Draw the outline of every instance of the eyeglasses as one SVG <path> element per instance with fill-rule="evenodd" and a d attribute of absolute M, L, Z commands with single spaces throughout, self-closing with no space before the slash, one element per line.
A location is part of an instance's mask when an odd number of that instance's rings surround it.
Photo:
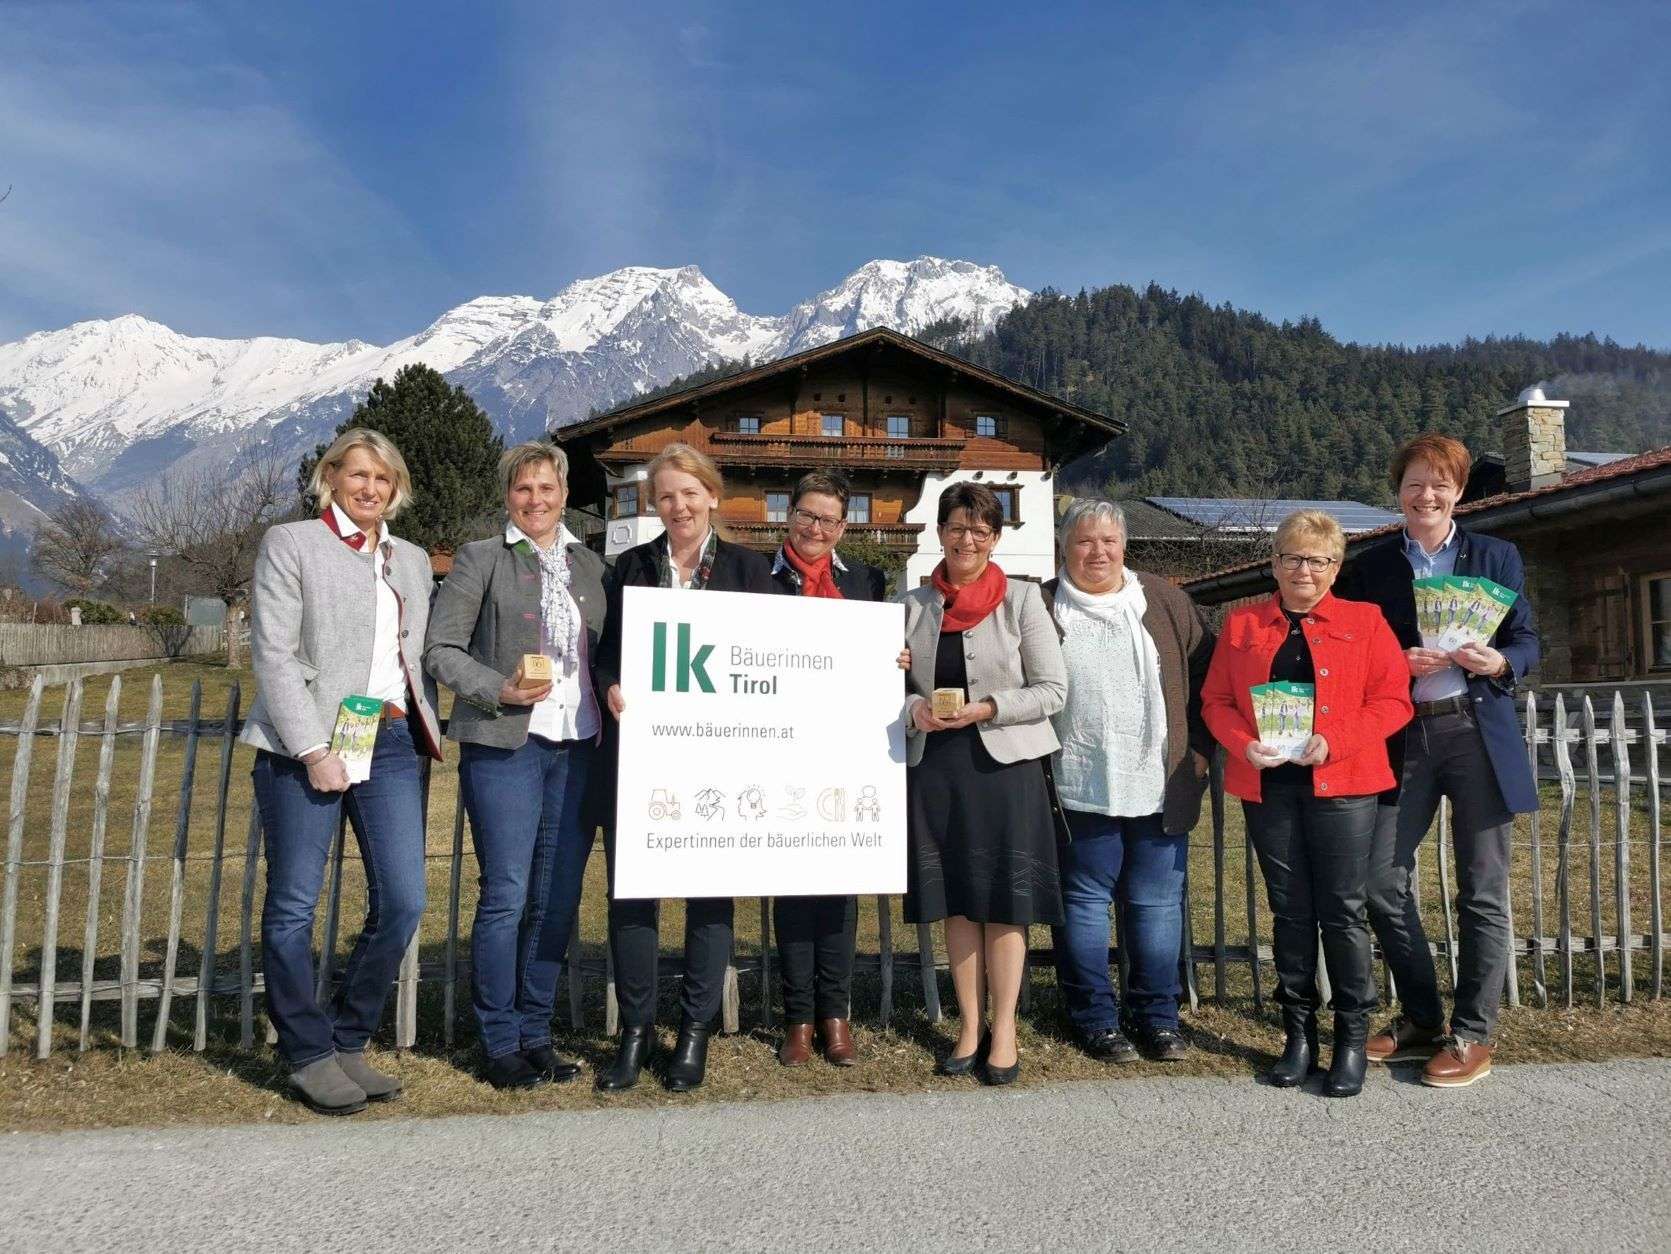
<path fill-rule="evenodd" d="M 821 528 L 826 531 L 833 531 L 844 525 L 845 519 L 838 517 L 822 516 L 797 507 L 791 511 L 791 518 L 799 525 L 809 530 Z"/>
<path fill-rule="evenodd" d="M 949 525 L 944 528 L 946 534 L 949 538 L 960 541 L 966 538 L 972 539 L 978 543 L 985 543 L 991 540 L 996 533 L 989 528 L 958 525 Z"/>
<path fill-rule="evenodd" d="M 1321 573 L 1334 564 L 1336 559 L 1323 556 L 1282 553 L 1277 555 L 1282 569 L 1291 572 L 1298 571 L 1303 564 L 1311 573 Z"/>

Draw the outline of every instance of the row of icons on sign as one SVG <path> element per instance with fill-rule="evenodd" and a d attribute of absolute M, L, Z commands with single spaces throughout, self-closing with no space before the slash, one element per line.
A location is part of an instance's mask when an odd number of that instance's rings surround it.
<path fill-rule="evenodd" d="M 846 822 L 849 815 L 849 797 L 847 788 L 831 787 L 821 790 L 812 804 L 819 818 L 829 822 Z M 751 784 L 734 795 L 734 811 L 737 819 L 754 820 L 766 818 L 769 812 L 765 789 Z M 658 788 L 651 791 L 648 807 L 650 821 L 674 821 L 681 819 L 681 804 L 678 795 L 670 789 Z M 728 795 L 710 787 L 695 793 L 694 813 L 703 820 L 720 821 L 727 817 Z M 861 787 L 851 804 L 851 814 L 854 821 L 877 822 L 880 818 L 880 804 L 875 785 Z M 772 813 L 774 817 L 797 821 L 808 816 L 807 787 L 785 787 L 786 800 Z"/>

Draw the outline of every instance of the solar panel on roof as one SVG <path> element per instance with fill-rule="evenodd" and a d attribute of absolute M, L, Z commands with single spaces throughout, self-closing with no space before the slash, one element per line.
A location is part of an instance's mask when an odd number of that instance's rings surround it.
<path fill-rule="evenodd" d="M 1205 528 L 1224 531 L 1272 532 L 1290 513 L 1303 509 L 1321 510 L 1333 516 L 1347 533 L 1370 531 L 1397 521 L 1400 515 L 1387 510 L 1352 501 L 1287 500 L 1153 496 L 1144 499 L 1155 505 Z"/>

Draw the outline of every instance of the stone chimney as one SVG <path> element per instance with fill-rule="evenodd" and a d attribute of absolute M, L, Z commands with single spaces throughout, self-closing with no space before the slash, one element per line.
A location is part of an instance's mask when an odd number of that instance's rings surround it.
<path fill-rule="evenodd" d="M 1515 403 L 1498 411 L 1502 435 L 1506 492 L 1520 492 L 1557 483 L 1563 478 L 1566 466 L 1565 414 L 1569 401 L 1547 399 L 1540 383 L 1523 389 Z"/>

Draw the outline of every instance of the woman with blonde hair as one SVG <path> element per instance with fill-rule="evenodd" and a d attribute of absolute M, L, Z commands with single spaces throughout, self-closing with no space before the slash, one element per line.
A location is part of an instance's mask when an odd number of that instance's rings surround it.
<path fill-rule="evenodd" d="M 319 459 L 310 485 L 323 513 L 314 519 L 271 527 L 262 540 L 253 575 L 251 656 L 259 691 L 240 738 L 255 747 L 254 791 L 265 835 L 267 890 L 261 919 L 267 1006 L 292 1085 L 306 1104 L 324 1114 L 348 1114 L 399 1094 L 401 1083 L 366 1064 L 363 1054 L 423 911 L 425 831 L 418 754 L 442 757 L 432 689 L 421 672 L 432 580 L 429 556 L 419 547 L 390 535 L 387 523 L 412 497 L 410 476 L 399 450 L 382 434 L 358 427 L 340 435 Z M 327 1007 L 316 1002 L 312 941 L 315 908 L 344 806 L 356 835 L 367 881 L 368 916 Z M 355 782 L 331 744 L 340 705 L 347 696 L 376 701 L 379 720 L 368 776 Z"/>
<path fill-rule="evenodd" d="M 1376 824 L 1377 794 L 1394 783 L 1385 741 L 1412 718 L 1406 666 L 1393 633 L 1376 605 L 1337 599 L 1331 592 L 1345 549 L 1339 523 L 1322 511 L 1304 510 L 1287 516 L 1274 536 L 1272 566 L 1279 592 L 1263 602 L 1233 611 L 1225 621 L 1202 691 L 1202 716 L 1227 751 L 1224 787 L 1243 802 L 1246 826 L 1263 872 L 1273 918 L 1273 950 L 1286 1037 L 1284 1055 L 1265 1077 L 1278 1087 L 1298 1086 L 1316 1066 L 1318 1057 L 1316 962 L 1319 933 L 1333 991 L 1335 1038 L 1324 1093 L 1345 1098 L 1360 1092 L 1365 1072 L 1368 1017 L 1377 1002 L 1367 915 L 1368 877 Z M 1307 686 L 1311 700 L 1310 735 L 1292 757 L 1262 741 L 1251 690 L 1274 681 Z"/>
<path fill-rule="evenodd" d="M 623 589 L 634 586 L 772 594 L 771 565 L 763 555 L 721 539 L 715 527 L 724 484 L 717 467 L 702 452 L 674 442 L 649 462 L 646 479 L 664 534 L 622 553 L 616 563 L 595 673 L 597 689 L 605 693 L 608 712 L 616 719 L 626 717 L 632 694 L 623 692 L 620 679 Z M 610 940 L 622 1027 L 615 1064 L 598 1078 L 598 1088 L 616 1091 L 634 1086 L 651 1051 L 656 1006 L 659 902 L 654 899 L 618 899 L 613 890 L 613 814 L 606 821 L 605 848 L 611 864 Z M 676 1092 L 692 1090 L 704 1081 L 708 1042 L 719 1008 L 732 944 L 733 902 L 730 898 L 687 899 L 679 1040 L 663 1074 L 666 1088 Z"/>

